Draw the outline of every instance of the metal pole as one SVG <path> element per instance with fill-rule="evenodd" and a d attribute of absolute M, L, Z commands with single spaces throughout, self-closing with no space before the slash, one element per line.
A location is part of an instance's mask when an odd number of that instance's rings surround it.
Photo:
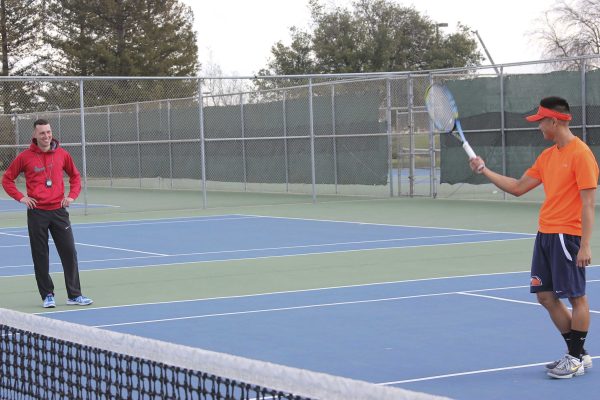
<path fill-rule="evenodd" d="M 113 176 L 112 155 L 112 146 L 111 141 L 112 143 L 111 134 L 111 119 L 110 106 L 107 106 L 107 121 L 108 143 L 109 141 L 108 148 L 108 157 L 109 167 L 110 185 L 112 188 L 113 184 Z"/>
<path fill-rule="evenodd" d="M 88 187 L 87 180 L 87 170 L 86 147 L 85 122 L 84 107 L 84 87 L 83 80 L 79 80 L 80 108 L 80 116 L 81 134 L 82 156 L 83 187 L 84 197 L 84 215 L 87 215 L 88 204 L 87 187 Z"/>
<path fill-rule="evenodd" d="M 142 187 L 142 172 L 141 151 L 140 134 L 139 113 L 139 103 L 136 103 L 136 133 L 137 137 L 138 159 L 138 167 L 139 185 L 141 189 Z"/>
<path fill-rule="evenodd" d="M 409 167 L 409 182 L 410 190 L 409 194 L 411 197 L 414 196 L 415 176 L 415 146 L 413 110 L 413 80 L 411 75 L 409 73 L 408 80 L 408 113 L 409 135 L 409 158 L 410 162 Z"/>
<path fill-rule="evenodd" d="M 244 191 L 247 191 L 247 168 L 245 138 L 245 134 L 244 111 L 244 107 L 243 94 L 240 93 L 239 97 L 240 99 L 240 107 L 241 129 L 241 134 L 242 142 L 241 140 L 242 152 L 243 173 L 244 185 Z"/>
<path fill-rule="evenodd" d="M 312 199 L 314 205 L 316 202 L 316 178 L 315 155 L 315 147 L 314 124 L 313 96 L 313 87 L 312 78 L 309 78 L 309 106 L 310 128 L 310 133 L 311 155 L 311 169 L 312 191 Z"/>
<path fill-rule="evenodd" d="M 582 135 L 583 141 L 587 143 L 587 116 L 586 95 L 587 97 L 586 90 L 586 72 L 587 66 L 586 59 L 583 59 L 581 69 L 581 104 L 582 104 L 581 108 L 582 118 L 581 122 L 582 126 Z"/>
<path fill-rule="evenodd" d="M 507 175 L 506 144 L 505 116 L 505 111 L 504 86 L 504 69 L 501 65 L 499 73 L 500 79 L 500 103 L 501 111 L 500 109 L 501 123 L 501 129 L 502 151 L 502 170 L 503 175 Z M 503 191 L 503 199 L 505 200 L 507 199 L 506 192 Z"/>
<path fill-rule="evenodd" d="M 285 171 L 286 193 L 289 192 L 289 170 L 288 149 L 287 128 L 287 124 L 286 105 L 287 91 L 283 91 L 283 105 L 282 103 L 283 110 L 283 123 L 284 145 Z"/>
<path fill-rule="evenodd" d="M 205 142 L 204 119 L 203 104 L 202 85 L 202 82 L 199 78 L 198 83 L 198 90 L 199 112 L 200 141 L 201 153 L 201 167 L 203 202 L 203 208 L 206 209 L 207 207 L 206 178 L 206 166 L 205 147 L 206 143 Z"/>
<path fill-rule="evenodd" d="M 437 188 L 436 183 L 437 179 L 436 160 L 436 154 L 435 141 L 434 126 L 430 118 L 428 118 L 429 122 L 429 132 L 430 150 L 429 148 L 430 156 L 430 196 L 436 199 L 437 195 Z M 433 75 L 429 73 L 429 85 L 433 85 Z"/>
<path fill-rule="evenodd" d="M 332 84 L 331 89 L 331 101 L 332 123 L 332 136 L 333 155 L 334 177 L 335 193 L 338 194 L 338 174 L 337 151 L 337 140 L 335 136 L 336 134 L 336 124 L 335 101 L 335 86 L 336 85 Z"/>
<path fill-rule="evenodd" d="M 477 30 L 474 30 L 473 33 L 475 33 L 486 54 L 491 64 L 491 65 L 495 65 L 495 63 L 492 58 L 490 53 L 489 52 L 482 39 Z M 499 71 L 497 67 L 495 66 L 493 67 L 497 75 L 499 74 Z"/>
<path fill-rule="evenodd" d="M 386 115 L 387 125 L 388 147 L 388 165 L 390 188 L 390 197 L 393 197 L 393 189 L 394 191 L 393 182 L 393 156 L 392 145 L 393 147 L 392 138 L 392 132 L 391 109 L 391 83 L 388 77 L 386 80 Z"/>
<path fill-rule="evenodd" d="M 398 116 L 401 114 L 399 110 L 394 110 L 394 114 L 396 123 L 396 131 L 398 132 L 397 139 L 397 187 L 398 197 L 402 196 L 402 173 L 403 159 L 404 153 L 402 147 L 402 136 L 400 135 L 401 129 L 401 118 Z"/>
<path fill-rule="evenodd" d="M 57 105 L 58 117 L 58 124 L 57 129 L 58 127 L 58 138 L 59 142 L 62 142 L 62 137 L 61 120 L 61 111 L 59 107 Z"/>
<path fill-rule="evenodd" d="M 172 141 L 171 122 L 171 102 L 167 100 L 167 131 L 169 143 L 169 170 L 170 184 L 170 188 L 173 189 L 173 145 Z"/>
<path fill-rule="evenodd" d="M 15 157 L 19 154 L 19 150 L 18 146 L 20 141 L 19 138 L 19 119 L 17 114 L 15 113 L 13 113 L 15 124 L 15 143 L 17 147 L 15 149 Z"/>

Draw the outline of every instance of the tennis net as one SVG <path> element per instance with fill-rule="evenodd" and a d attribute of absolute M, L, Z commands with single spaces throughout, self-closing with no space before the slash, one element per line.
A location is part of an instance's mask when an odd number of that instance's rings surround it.
<path fill-rule="evenodd" d="M 443 398 L 396 388 L 379 386 L 374 384 L 213 352 L 95 328 L 0 308 L 0 399 L 253 399 L 287 399 L 294 400 L 315 399 L 432 400 Z"/>

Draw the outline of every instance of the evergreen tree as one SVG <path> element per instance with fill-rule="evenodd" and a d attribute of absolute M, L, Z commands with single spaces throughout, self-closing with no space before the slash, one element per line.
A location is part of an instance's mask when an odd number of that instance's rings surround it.
<path fill-rule="evenodd" d="M 37 73 L 36 68 L 41 58 L 39 51 L 39 36 L 43 3 L 39 0 L 0 0 L 0 50 L 2 62 L 1 76 L 16 76 Z M 16 110 L 28 109 L 34 100 L 29 94 L 33 85 L 6 81 L 1 83 L 1 113 L 9 114 Z"/>
<path fill-rule="evenodd" d="M 191 9 L 175 0 L 91 0 L 83 2 L 76 0 L 50 0 L 49 19 L 52 28 L 46 42 L 55 50 L 47 65 L 47 72 L 52 75 L 89 76 L 194 76 L 198 69 L 198 52 L 195 33 L 192 28 L 193 16 Z M 158 99 L 163 98 L 192 96 L 196 91 L 197 84 L 193 81 L 133 80 L 90 82 L 84 86 L 86 96 L 84 100 L 86 106 Z M 72 100 L 71 94 L 77 85 L 67 84 L 57 89 L 58 93 L 48 95 L 54 103 L 62 103 L 62 109 L 75 104 L 64 104 Z"/>

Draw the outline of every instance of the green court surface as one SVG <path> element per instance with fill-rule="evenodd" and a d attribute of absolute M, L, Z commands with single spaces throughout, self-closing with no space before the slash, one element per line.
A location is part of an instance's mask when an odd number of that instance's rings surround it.
<path fill-rule="evenodd" d="M 249 259 L 156 265 L 149 263 L 148 267 L 82 271 L 81 277 L 84 293 L 95 299 L 94 307 L 263 293 L 439 277 L 524 271 L 529 269 L 533 239 L 516 240 L 340 252 L 335 253 L 269 257 Z M 111 210 L 94 209 L 86 216 L 79 210 L 72 211 L 72 222 L 76 224 L 93 222 L 234 214 L 286 217 L 304 219 L 450 228 L 523 233 L 536 233 L 539 204 L 518 202 L 466 201 L 414 198 L 381 199 L 326 197 L 313 204 L 310 196 L 249 195 L 224 193 L 210 194 L 214 204 L 217 196 L 221 205 L 203 210 L 188 205 L 202 198 L 196 192 L 178 192 L 154 191 L 152 197 L 140 191 L 121 191 L 119 196 L 101 198 L 102 202 L 122 206 Z M 40 301 L 33 275 L 0 278 L 0 303 L 5 307 L 28 312 L 41 312 Z M 25 211 L 12 213 L 0 223 L 2 227 L 25 226 Z M 57 296 L 65 296 L 61 272 L 54 273 Z M 172 204 L 180 210 L 156 210 Z M 600 246 L 594 245 L 594 254 L 600 254 Z M 203 246 L 200 241 L 197 246 L 200 252 Z M 239 204 L 246 199 L 247 205 Z"/>

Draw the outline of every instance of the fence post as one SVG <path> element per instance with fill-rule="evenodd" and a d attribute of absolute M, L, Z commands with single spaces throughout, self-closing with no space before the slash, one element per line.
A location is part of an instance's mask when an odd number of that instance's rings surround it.
<path fill-rule="evenodd" d="M 390 188 L 390 197 L 393 197 L 393 192 L 394 188 L 393 181 L 393 152 L 392 145 L 393 147 L 392 138 L 391 103 L 391 83 L 389 77 L 386 80 L 386 114 L 387 126 L 388 148 L 388 165 Z"/>
<path fill-rule="evenodd" d="M 170 184 L 170 188 L 173 189 L 173 145 L 172 141 L 171 122 L 171 104 L 170 100 L 167 100 L 167 132 L 169 144 L 169 170 Z"/>
<path fill-rule="evenodd" d="M 113 185 L 113 176 L 112 153 L 112 146 L 111 123 L 111 117 L 110 106 L 107 106 L 107 123 L 108 145 L 109 171 L 110 183 L 110 187 L 114 186 Z"/>
<path fill-rule="evenodd" d="M 414 123 L 413 106 L 414 104 L 413 99 L 414 95 L 413 90 L 413 79 L 410 73 L 408 76 L 408 117 L 409 139 L 409 193 L 410 197 L 414 197 L 415 173 L 415 150 Z"/>
<path fill-rule="evenodd" d="M 336 128 L 336 124 L 335 101 L 335 84 L 333 81 L 331 88 L 331 103 L 332 125 L 332 145 L 333 157 L 334 177 L 335 193 L 338 194 L 338 172 L 337 153 L 337 149 Z"/>
<path fill-rule="evenodd" d="M 505 117 L 505 110 L 504 87 L 504 68 L 505 67 L 501 66 L 499 75 L 500 79 L 500 105 L 501 127 L 502 155 L 502 170 L 503 176 L 507 174 L 506 146 L 506 140 Z M 507 198 L 506 192 L 503 191 L 503 200 L 506 200 Z"/>
<path fill-rule="evenodd" d="M 59 106 L 55 106 L 57 107 L 58 119 L 58 127 L 57 125 L 58 130 L 58 134 L 59 138 L 58 137 L 59 142 L 62 142 L 62 138 L 61 119 L 61 111 Z"/>
<path fill-rule="evenodd" d="M 19 135 L 19 119 L 17 114 L 13 112 L 14 123 L 15 131 L 15 143 L 17 147 L 16 146 L 15 153 L 15 157 L 19 154 L 19 150 L 18 145 L 20 144 Z"/>
<path fill-rule="evenodd" d="M 85 122 L 84 107 L 84 86 L 83 79 L 80 79 L 79 83 L 80 105 L 80 115 L 81 135 L 82 157 L 83 188 L 84 196 L 84 215 L 87 215 L 88 211 L 88 197 L 87 186 L 88 188 L 87 179 L 87 170 L 86 147 Z"/>
<path fill-rule="evenodd" d="M 436 186 L 437 178 L 436 160 L 435 135 L 434 130 L 435 128 L 431 118 L 428 118 L 429 124 L 429 132 L 430 150 L 429 148 L 430 156 L 430 196 L 437 199 L 437 184 Z M 430 72 L 429 77 L 429 86 L 433 85 L 433 76 Z"/>
<path fill-rule="evenodd" d="M 282 109 L 283 115 L 283 124 L 284 146 L 285 172 L 286 192 L 287 194 L 289 191 L 289 169 L 288 150 L 287 127 L 286 103 L 287 95 L 287 91 L 283 90 L 283 95 Z"/>
<path fill-rule="evenodd" d="M 240 93 L 239 97 L 240 105 L 241 132 L 241 136 L 242 142 L 241 140 L 242 154 L 243 172 L 244 186 L 244 191 L 247 191 L 247 172 L 246 149 L 245 133 L 244 112 L 244 104 L 243 93 Z"/>
<path fill-rule="evenodd" d="M 139 102 L 136 102 L 136 135 L 137 139 L 138 157 L 138 167 L 139 185 L 141 189 L 142 187 L 142 174 L 141 149 L 140 134 L 139 113 Z"/>
<path fill-rule="evenodd" d="M 206 178 L 206 171 L 205 148 L 205 140 L 204 121 L 203 104 L 202 85 L 202 81 L 198 78 L 198 92 L 199 114 L 200 141 L 201 155 L 201 169 L 203 201 L 203 208 L 206 209 L 207 207 Z"/>
<path fill-rule="evenodd" d="M 315 148 L 314 125 L 314 121 L 313 98 L 313 83 L 312 78 L 309 78 L 309 107 L 310 129 L 311 158 L 311 170 L 312 192 L 312 200 L 313 204 L 316 203 L 316 178 L 315 155 Z"/>
<path fill-rule="evenodd" d="M 584 58 L 582 59 L 581 70 L 581 108 L 582 118 L 581 122 L 582 126 L 582 137 L 584 142 L 587 143 L 587 116 L 586 95 L 587 97 L 586 90 L 586 70 L 587 66 L 586 59 Z"/>

